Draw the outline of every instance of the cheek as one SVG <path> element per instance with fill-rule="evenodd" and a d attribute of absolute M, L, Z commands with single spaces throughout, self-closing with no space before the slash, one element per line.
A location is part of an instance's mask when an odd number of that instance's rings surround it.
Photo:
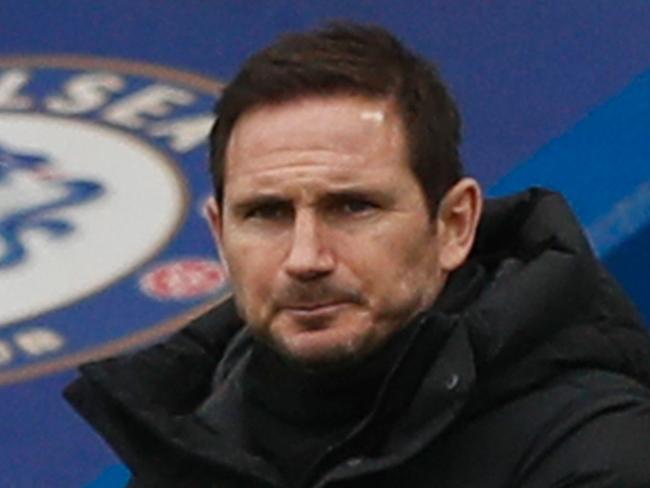
<path fill-rule="evenodd" d="M 229 233 L 224 233 L 223 246 L 223 250 L 231 275 L 231 280 L 235 282 L 244 282 L 248 285 L 255 283 L 255 277 L 265 274 L 273 261 L 272 250 L 263 240 L 232 229 Z"/>
<path fill-rule="evenodd" d="M 246 320 L 258 322 L 264 321 L 267 314 L 269 299 L 272 295 L 272 285 L 278 269 L 274 253 L 263 246 L 251 245 L 239 245 L 235 242 L 224 243 L 224 256 L 228 263 L 231 284 L 240 309 L 245 315 Z"/>
<path fill-rule="evenodd" d="M 438 289 L 439 273 L 437 258 L 437 249 L 435 240 L 420 230 L 407 228 L 396 232 L 384 232 L 376 231 L 362 246 L 358 239 L 346 249 L 350 258 L 348 262 L 353 274 L 362 281 L 365 295 L 378 307 L 395 307 L 408 306 L 408 302 L 422 302 L 422 295 L 428 295 Z"/>

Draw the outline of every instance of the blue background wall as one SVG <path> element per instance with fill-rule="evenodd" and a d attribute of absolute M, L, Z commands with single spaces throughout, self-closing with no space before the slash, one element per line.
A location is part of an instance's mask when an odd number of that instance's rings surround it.
<path fill-rule="evenodd" d="M 469 172 L 478 177 L 491 194 L 501 194 L 533 184 L 547 184 L 565 192 L 590 232 L 594 246 L 632 295 L 646 317 L 650 317 L 646 274 L 650 268 L 650 23 L 650 2 L 589 0 L 562 2 L 444 0 L 434 1 L 204 1 L 116 0 L 106 1 L 4 0 L 0 5 L 0 57 L 35 54 L 46 55 L 72 54 L 153 63 L 227 82 L 243 59 L 282 32 L 310 27 L 324 19 L 348 18 L 379 23 L 393 30 L 412 47 L 438 63 L 464 114 L 465 128 L 464 158 Z M 6 376 L 0 391 L 0 487 L 72 487 L 89 485 L 118 462 L 98 438 L 73 414 L 60 397 L 60 390 L 75 374 L 61 366 L 50 374 L 18 378 Z M 95 318 L 74 307 L 57 312 L 85 334 L 91 343 Z M 173 317 L 203 302 L 196 300 L 169 305 L 161 302 L 155 312 L 143 311 L 142 315 Z M 196 243 L 209 246 L 207 233 L 197 230 Z M 108 471 L 116 487 L 122 472 Z M 8 374 L 18 366 L 10 364 L 1 367 Z M 113 309 L 106 313 L 118 320 L 120 315 Z M 1 331 L 8 335 L 14 325 L 10 324 Z"/>

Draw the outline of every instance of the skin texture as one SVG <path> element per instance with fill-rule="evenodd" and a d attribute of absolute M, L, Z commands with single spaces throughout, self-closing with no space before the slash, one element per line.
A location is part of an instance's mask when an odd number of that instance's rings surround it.
<path fill-rule="evenodd" d="M 243 114 L 236 123 L 227 147 L 223 205 L 220 209 L 213 200 L 208 206 L 208 216 L 223 259 L 228 267 L 238 309 L 253 334 L 296 362 L 312 368 L 350 364 L 381 346 L 415 314 L 433 303 L 443 286 L 449 272 L 461 265 L 470 251 L 481 207 L 481 192 L 475 180 L 463 179 L 448 192 L 433 218 L 428 211 L 425 196 L 408 163 L 407 150 L 402 122 L 391 100 L 342 95 L 308 97 L 279 104 L 259 106 Z"/>

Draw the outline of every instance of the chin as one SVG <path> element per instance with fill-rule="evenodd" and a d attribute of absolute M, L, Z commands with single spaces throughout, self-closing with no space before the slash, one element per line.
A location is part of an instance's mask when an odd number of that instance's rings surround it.
<path fill-rule="evenodd" d="M 334 328 L 296 332 L 279 337 L 272 341 L 275 348 L 291 362 L 299 365 L 307 369 L 322 370 L 340 369 L 352 364 L 356 363 L 366 356 L 372 343 L 370 331 L 352 327 L 346 327 L 342 331 Z"/>

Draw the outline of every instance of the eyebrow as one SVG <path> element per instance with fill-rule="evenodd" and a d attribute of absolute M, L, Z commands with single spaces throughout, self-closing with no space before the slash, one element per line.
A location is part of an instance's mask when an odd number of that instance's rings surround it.
<path fill-rule="evenodd" d="M 242 200 L 234 202 L 231 206 L 232 212 L 239 215 L 247 212 L 255 208 L 269 205 L 288 204 L 290 200 L 279 196 L 271 195 L 255 195 L 248 197 L 244 197 Z"/>
<path fill-rule="evenodd" d="M 369 200 L 381 203 L 387 203 L 392 200 L 386 193 L 379 190 L 369 189 L 363 189 L 359 190 L 353 189 L 348 190 L 332 191 L 323 196 L 320 200 L 326 203 L 333 202 L 337 202 L 343 200 Z"/>
<path fill-rule="evenodd" d="M 318 197 L 316 206 L 332 204 L 345 200 L 367 200 L 381 205 L 388 206 L 394 201 L 394 196 L 390 195 L 383 191 L 374 189 L 343 189 L 339 190 L 332 190 Z M 242 215 L 255 208 L 271 205 L 292 205 L 292 200 L 283 196 L 268 194 L 244 196 L 241 200 L 233 202 L 230 207 L 232 212 L 237 215 Z"/>

